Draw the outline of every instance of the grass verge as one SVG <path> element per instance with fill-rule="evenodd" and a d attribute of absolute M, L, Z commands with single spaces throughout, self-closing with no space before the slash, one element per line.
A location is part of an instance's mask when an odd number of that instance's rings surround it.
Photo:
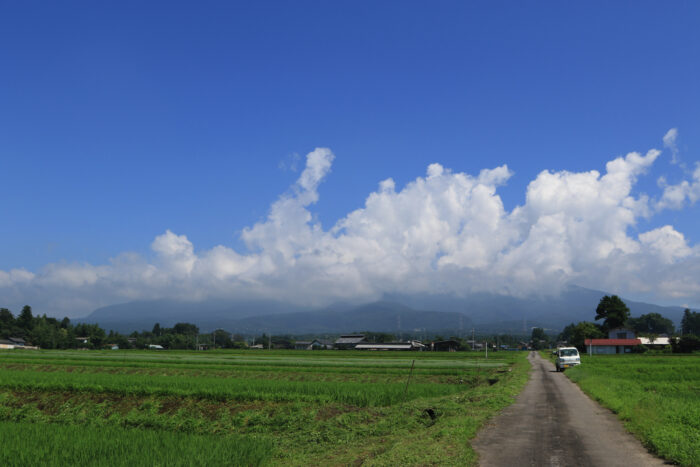
<path fill-rule="evenodd" d="M 582 364 L 566 371 L 566 375 L 591 397 L 617 414 L 629 431 L 639 438 L 648 450 L 666 459 L 685 466 L 700 466 L 700 356 L 626 354 L 628 355 L 610 355 L 582 356 Z"/>

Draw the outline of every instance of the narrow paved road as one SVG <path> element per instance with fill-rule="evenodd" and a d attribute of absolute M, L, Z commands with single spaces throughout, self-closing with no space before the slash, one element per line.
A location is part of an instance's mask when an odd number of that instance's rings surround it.
<path fill-rule="evenodd" d="M 544 359 L 536 352 L 531 352 L 528 357 L 532 366 L 531 378 L 515 403 L 494 419 L 478 434 L 472 445 L 479 454 L 481 466 L 599 466 L 603 467 L 656 466 L 664 465 L 663 461 L 649 454 L 637 439 L 625 431 L 621 423 L 613 413 L 594 402 L 562 373 L 557 373 L 552 363 Z"/>

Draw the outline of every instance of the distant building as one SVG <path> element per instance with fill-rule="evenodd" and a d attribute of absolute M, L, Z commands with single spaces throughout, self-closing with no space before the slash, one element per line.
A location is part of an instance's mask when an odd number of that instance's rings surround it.
<path fill-rule="evenodd" d="M 459 342 L 455 340 L 444 340 L 442 341 L 436 341 L 432 342 L 430 348 L 435 351 L 448 351 L 453 352 L 458 350 L 460 346 Z M 475 349 L 480 348 L 481 344 L 478 344 L 479 348 L 473 343 Z"/>
<path fill-rule="evenodd" d="M 671 344 L 670 342 L 670 338 L 666 336 L 660 336 L 653 339 L 645 337 L 639 337 L 641 344 L 650 347 L 663 347 Z"/>
<path fill-rule="evenodd" d="M 381 343 L 361 343 L 356 345 L 355 348 L 357 350 L 373 350 L 378 351 L 403 350 L 407 351 L 414 350 L 423 350 L 427 347 L 418 341 L 411 341 L 407 342 Z"/>
<path fill-rule="evenodd" d="M 357 344 L 366 343 L 365 335 L 359 334 L 350 334 L 348 335 L 342 335 L 335 341 L 334 346 L 337 349 L 341 350 L 354 349 Z"/>
<path fill-rule="evenodd" d="M 334 349 L 334 342 L 326 339 L 318 339 L 317 342 L 319 342 L 321 346 L 321 349 L 329 350 Z"/>
<path fill-rule="evenodd" d="M 642 344 L 640 339 L 631 338 L 629 339 L 585 339 L 584 343 L 587 349 L 587 352 L 591 354 L 613 354 L 628 353 L 635 347 Z"/>
<path fill-rule="evenodd" d="M 33 349 L 35 350 L 40 348 L 37 346 L 32 346 L 31 343 L 27 343 L 23 338 L 14 337 L 10 337 L 7 339 L 0 339 L 0 349 L 8 349 L 6 350 L 15 349 Z"/>
<path fill-rule="evenodd" d="M 13 349 L 15 348 L 15 344 L 11 341 L 8 339 L 0 339 L 0 349 Z"/>
<path fill-rule="evenodd" d="M 318 350 L 333 349 L 333 343 L 329 341 L 323 340 L 316 339 L 309 341 L 296 341 L 294 344 L 294 350 Z"/>
<path fill-rule="evenodd" d="M 625 328 L 617 328 L 609 331 L 608 339 L 635 339 L 635 331 Z"/>
<path fill-rule="evenodd" d="M 616 328 L 609 331 L 608 335 L 608 339 L 585 339 L 584 343 L 589 354 L 611 354 L 630 353 L 634 347 L 642 344 L 641 340 L 636 338 L 633 330 L 625 328 Z"/>
<path fill-rule="evenodd" d="M 148 349 L 157 350 L 164 350 L 164 348 L 162 345 L 154 344 L 149 344 L 148 347 Z"/>

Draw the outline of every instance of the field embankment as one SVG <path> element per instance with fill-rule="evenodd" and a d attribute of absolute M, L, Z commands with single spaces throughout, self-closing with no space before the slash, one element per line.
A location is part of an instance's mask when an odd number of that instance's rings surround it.
<path fill-rule="evenodd" d="M 528 366 L 524 353 L 499 352 L 487 360 L 481 355 L 465 353 L 379 353 L 324 351 L 150 352 L 13 351 L 0 353 L 0 434 L 11 441 L 0 446 L 1 465 L 20 465 L 23 459 L 38 459 L 40 465 L 62 465 L 69 459 L 93 465 L 182 465 L 205 463 L 209 465 L 337 465 L 355 463 L 366 465 L 470 465 L 476 461 L 469 442 L 485 419 L 510 403 L 526 382 Z"/>
<path fill-rule="evenodd" d="M 647 449 L 666 459 L 685 466 L 700 466 L 700 355 L 683 356 L 672 355 L 627 354 L 623 355 L 595 355 L 591 357 L 582 354 L 582 364 L 565 372 L 568 377 L 579 385 L 584 392 L 617 414 L 627 429 L 638 437 Z"/>

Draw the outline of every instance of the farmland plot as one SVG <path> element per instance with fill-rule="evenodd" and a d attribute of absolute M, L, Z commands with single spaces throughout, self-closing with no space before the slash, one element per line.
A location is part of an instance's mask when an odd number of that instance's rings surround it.
<path fill-rule="evenodd" d="M 0 432 L 5 441 L 0 449 L 0 463 L 7 465 L 34 457 L 46 465 L 65 465 L 65 456 L 93 465 L 181 465 L 205 463 L 211 465 L 336 465 L 356 462 L 371 465 L 471 464 L 475 458 L 468 442 L 485 419 L 510 403 L 526 381 L 528 365 L 523 354 L 500 352 L 486 360 L 480 355 L 465 353 L 390 353 L 323 351 L 140 352 L 136 351 L 14 351 L 0 353 Z"/>

